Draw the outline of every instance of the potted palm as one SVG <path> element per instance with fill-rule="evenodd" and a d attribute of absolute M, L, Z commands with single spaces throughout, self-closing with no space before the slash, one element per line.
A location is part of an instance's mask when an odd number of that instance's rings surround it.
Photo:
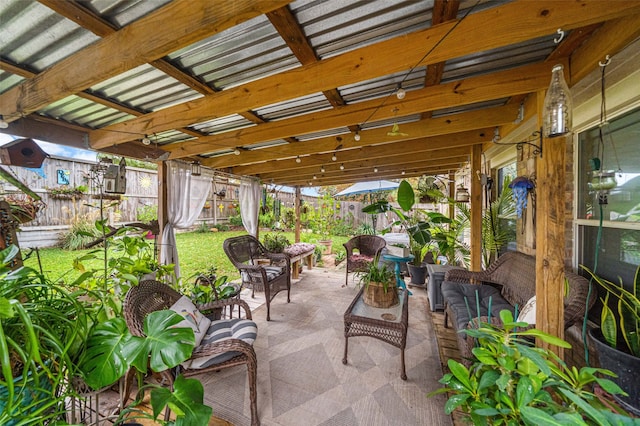
<path fill-rule="evenodd" d="M 359 284 L 365 287 L 363 295 L 363 299 L 365 303 L 371 306 L 379 308 L 388 308 L 395 305 L 399 302 L 398 294 L 395 281 L 395 273 L 384 264 L 379 262 L 379 258 L 377 256 L 368 266 L 367 270 L 363 272 L 357 272 L 359 279 Z"/>
<path fill-rule="evenodd" d="M 621 388 L 627 392 L 628 396 L 615 396 L 616 400 L 626 409 L 640 416 L 640 384 L 637 379 L 637 373 L 640 369 L 640 267 L 636 271 L 631 288 L 625 288 L 622 282 L 616 284 L 596 275 L 587 268 L 583 267 L 596 283 L 606 291 L 604 299 L 601 299 L 603 305 L 602 310 L 600 328 L 590 330 L 589 334 L 595 346 L 600 365 L 616 373 L 618 377 L 613 379 Z"/>

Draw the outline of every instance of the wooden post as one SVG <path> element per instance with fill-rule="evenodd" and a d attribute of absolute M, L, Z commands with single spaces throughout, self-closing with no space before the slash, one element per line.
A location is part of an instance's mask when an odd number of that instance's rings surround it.
<path fill-rule="evenodd" d="M 542 158 L 537 158 L 536 173 L 537 179 L 536 188 L 536 326 L 543 331 L 564 339 L 564 283 L 565 231 L 565 193 L 566 137 L 556 137 L 550 139 L 544 138 L 542 142 L 543 146 Z M 538 111 L 538 124 L 541 125 L 545 92 L 541 91 L 537 93 Z M 563 360 L 565 352 L 560 348 L 553 346 L 553 351 Z M 538 341 L 537 345 L 543 347 L 550 347 L 543 342 Z"/>
<path fill-rule="evenodd" d="M 482 205 L 483 193 L 481 182 L 478 176 L 481 168 L 482 144 L 476 144 L 471 147 L 470 189 L 471 213 L 471 221 L 470 225 L 471 233 L 470 257 L 471 256 L 470 270 L 479 272 L 482 268 Z"/>
<path fill-rule="evenodd" d="M 451 200 L 455 200 L 455 193 L 456 189 L 455 180 L 455 173 L 451 172 L 450 172 L 448 176 L 449 180 L 449 186 L 448 195 Z M 448 207 L 448 215 L 450 219 L 454 219 L 455 215 L 455 204 L 449 202 Z"/>
<path fill-rule="evenodd" d="M 167 163 L 163 161 L 157 162 L 158 168 L 157 167 L 158 190 L 158 207 L 157 211 L 158 213 L 159 235 L 156 236 L 157 248 L 156 246 L 157 258 L 160 259 L 160 246 L 162 242 L 162 235 L 168 221 L 167 191 L 167 174 L 168 170 Z"/>
<path fill-rule="evenodd" d="M 300 242 L 301 225 L 300 214 L 301 191 L 300 186 L 296 186 L 295 189 L 295 235 L 294 239 L 296 243 Z"/>

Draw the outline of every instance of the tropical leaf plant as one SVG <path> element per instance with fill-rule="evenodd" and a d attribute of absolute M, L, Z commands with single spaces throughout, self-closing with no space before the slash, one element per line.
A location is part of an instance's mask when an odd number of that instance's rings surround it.
<path fill-rule="evenodd" d="M 623 411 L 612 411 L 610 401 L 604 400 L 593 391 L 593 385 L 597 384 L 610 394 L 625 394 L 622 390 L 605 376 L 614 376 L 609 370 L 587 367 L 579 369 L 568 367 L 552 350 L 533 346 L 532 340 L 537 339 L 559 347 L 570 348 L 569 344 L 563 340 L 534 328 L 529 328 L 527 323 L 514 321 L 511 311 L 505 310 L 500 312 L 500 326 L 482 323 L 478 327 L 464 330 L 467 335 L 477 340 L 478 346 L 473 349 L 474 360 L 470 369 L 450 358 L 448 365 L 450 371 L 440 381 L 445 387 L 432 392 L 429 396 L 445 393 L 450 395 L 445 405 L 445 411 L 448 415 L 458 408 L 476 425 L 502 424 L 507 425 L 634 425 L 636 421 Z"/>
<path fill-rule="evenodd" d="M 581 267 L 591 276 L 594 281 L 606 291 L 605 298 L 601 299 L 603 306 L 601 317 L 601 332 L 607 344 L 614 348 L 625 351 L 640 358 L 640 266 L 636 271 L 633 282 L 628 290 L 621 281 L 617 284 L 598 276 L 585 266 Z M 614 305 L 615 309 L 610 306 Z"/>

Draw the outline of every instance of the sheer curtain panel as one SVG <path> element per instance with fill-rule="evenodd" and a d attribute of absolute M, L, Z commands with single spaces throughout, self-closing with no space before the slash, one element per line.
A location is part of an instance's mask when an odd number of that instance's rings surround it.
<path fill-rule="evenodd" d="M 257 236 L 258 224 L 258 211 L 260 203 L 261 193 L 261 184 L 256 180 L 242 178 L 239 191 L 240 209 L 243 225 L 249 234 L 255 237 Z"/>
<path fill-rule="evenodd" d="M 212 176 L 191 176 L 191 165 L 183 162 L 172 161 L 167 163 L 167 201 L 168 221 L 162 234 L 160 255 L 162 264 L 175 264 L 175 275 L 180 278 L 180 268 L 175 236 L 175 229 L 187 228 L 193 225 L 203 208 L 211 188 Z"/>

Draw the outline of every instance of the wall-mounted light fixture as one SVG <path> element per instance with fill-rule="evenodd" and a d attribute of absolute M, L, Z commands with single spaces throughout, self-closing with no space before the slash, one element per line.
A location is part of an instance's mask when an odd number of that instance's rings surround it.
<path fill-rule="evenodd" d="M 199 161 L 195 161 L 191 163 L 191 175 L 194 176 L 201 176 L 202 173 L 201 168 L 201 164 Z"/>

